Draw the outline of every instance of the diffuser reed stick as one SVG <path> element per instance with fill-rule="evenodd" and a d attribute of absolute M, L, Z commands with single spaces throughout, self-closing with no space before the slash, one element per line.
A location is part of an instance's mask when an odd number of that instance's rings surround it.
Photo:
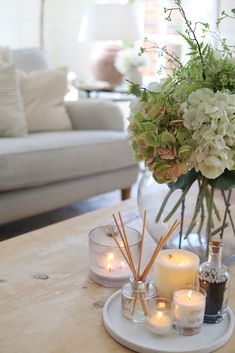
<path fill-rule="evenodd" d="M 147 277 L 156 258 L 159 253 L 181 222 L 175 221 L 167 233 L 167 234 L 161 237 L 151 257 L 142 274 L 140 274 L 140 271 L 142 259 L 143 247 L 145 231 L 146 223 L 146 212 L 145 210 L 141 237 L 140 252 L 137 269 L 135 267 L 129 244 L 124 225 L 120 212 L 118 212 L 120 226 L 117 219 L 113 213 L 113 218 L 117 228 L 123 244 L 123 248 L 119 243 L 113 231 L 112 227 L 110 227 L 109 232 L 112 236 L 115 242 L 124 258 L 132 273 L 136 283 L 141 282 L 145 282 Z M 139 299 L 142 307 L 143 312 L 146 317 L 147 311 L 146 304 L 142 296 L 138 296 L 138 292 L 136 294 L 133 287 L 134 296 L 131 313 L 132 317 L 134 314 L 137 300 Z"/>

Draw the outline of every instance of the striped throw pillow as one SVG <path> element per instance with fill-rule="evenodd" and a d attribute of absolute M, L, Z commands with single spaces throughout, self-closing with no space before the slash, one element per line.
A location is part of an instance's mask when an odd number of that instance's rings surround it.
<path fill-rule="evenodd" d="M 7 65 L 0 65 L 0 137 L 19 137 L 27 135 L 27 127 L 22 98 L 20 93 L 17 76 L 16 69 L 14 65 L 11 64 Z"/>

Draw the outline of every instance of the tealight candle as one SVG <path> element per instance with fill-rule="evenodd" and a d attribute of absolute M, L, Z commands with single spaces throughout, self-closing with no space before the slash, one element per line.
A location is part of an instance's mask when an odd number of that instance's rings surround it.
<path fill-rule="evenodd" d="M 174 315 L 176 322 L 176 326 L 179 330 L 181 334 L 188 335 L 192 335 L 198 333 L 200 329 L 203 322 L 205 307 L 205 292 L 201 289 L 198 291 L 191 289 L 186 288 L 184 289 L 176 289 L 173 296 L 174 304 Z"/>
<path fill-rule="evenodd" d="M 152 333 L 158 335 L 163 335 L 167 334 L 170 330 L 172 326 L 173 313 L 172 308 L 172 303 L 169 299 L 165 298 L 156 298 L 158 299 L 151 300 L 148 304 L 148 315 L 146 321 L 146 325 L 148 330 Z"/>
<path fill-rule="evenodd" d="M 194 285 L 196 280 L 196 276 L 198 271 L 199 265 L 199 257 L 190 251 L 178 249 L 168 249 L 161 251 L 156 259 L 154 267 L 154 282 L 157 288 L 159 296 L 164 297 L 171 298 L 175 288 L 180 286 L 189 284 Z"/>
<path fill-rule="evenodd" d="M 96 282 L 105 286 L 120 287 L 127 281 L 131 273 L 131 272 L 109 231 L 109 228 L 112 227 L 117 240 L 122 248 L 124 246 L 115 226 L 105 225 L 107 226 L 101 226 L 94 229 L 89 233 L 89 253 L 90 261 L 89 265 L 90 269 L 90 277 Z M 139 248 L 141 237 L 140 233 L 136 230 L 129 227 L 125 227 L 128 240 L 134 263 L 138 263 Z"/>

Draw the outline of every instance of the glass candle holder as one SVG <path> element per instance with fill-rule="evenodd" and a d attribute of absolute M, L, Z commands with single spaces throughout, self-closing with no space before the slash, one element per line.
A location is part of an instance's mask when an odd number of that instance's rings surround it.
<path fill-rule="evenodd" d="M 174 310 L 174 327 L 178 330 L 180 334 L 185 335 L 194 335 L 200 332 L 204 317 L 206 298 L 206 294 L 205 290 L 201 288 L 197 289 L 190 285 L 182 287 L 176 288 L 173 294 Z"/>
<path fill-rule="evenodd" d="M 110 232 L 110 227 L 111 227 L 116 238 L 125 254 L 125 251 L 123 243 L 116 226 L 110 225 L 103 225 L 95 228 L 89 232 L 89 266 L 90 270 L 89 275 L 96 283 L 110 287 L 120 287 L 127 282 L 131 272 L 124 258 L 114 240 Z M 138 263 L 141 235 L 137 230 L 126 226 L 125 229 L 134 264 Z"/>
<path fill-rule="evenodd" d="M 173 320 L 173 304 L 171 300 L 167 298 L 155 298 L 153 299 L 148 301 L 147 306 L 147 311 L 146 326 L 149 331 L 154 334 L 159 335 L 166 335 L 170 330 L 172 326 Z"/>
<path fill-rule="evenodd" d="M 127 283 L 123 287 L 121 293 L 121 297 L 122 315 L 129 320 L 133 322 L 137 323 L 145 321 L 147 315 L 148 301 L 153 299 L 157 297 L 157 291 L 154 285 L 150 281 L 148 277 L 143 281 L 136 281 L 132 275 Z"/>

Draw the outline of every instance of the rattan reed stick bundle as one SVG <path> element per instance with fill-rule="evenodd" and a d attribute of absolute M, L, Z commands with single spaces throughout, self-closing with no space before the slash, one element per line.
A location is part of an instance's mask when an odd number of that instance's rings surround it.
<path fill-rule="evenodd" d="M 124 225 L 120 212 L 118 212 L 120 226 L 115 215 L 113 213 L 113 218 L 122 241 L 123 247 L 120 244 L 116 238 L 116 237 L 111 226 L 108 233 L 112 235 L 115 242 L 124 258 L 132 273 L 135 281 L 140 281 L 144 282 L 146 279 L 155 260 L 157 256 L 181 222 L 175 221 L 167 233 L 167 234 L 161 237 L 150 259 L 141 275 L 140 273 L 143 250 L 144 239 L 146 223 L 146 209 L 144 212 L 144 217 L 141 238 L 139 259 L 137 269 L 136 269 L 130 249 L 130 247 L 126 233 Z M 142 309 L 145 315 L 147 314 L 146 306 L 144 300 L 141 300 Z M 132 311 L 132 315 L 134 314 L 136 303 L 137 297 L 133 301 Z"/>

